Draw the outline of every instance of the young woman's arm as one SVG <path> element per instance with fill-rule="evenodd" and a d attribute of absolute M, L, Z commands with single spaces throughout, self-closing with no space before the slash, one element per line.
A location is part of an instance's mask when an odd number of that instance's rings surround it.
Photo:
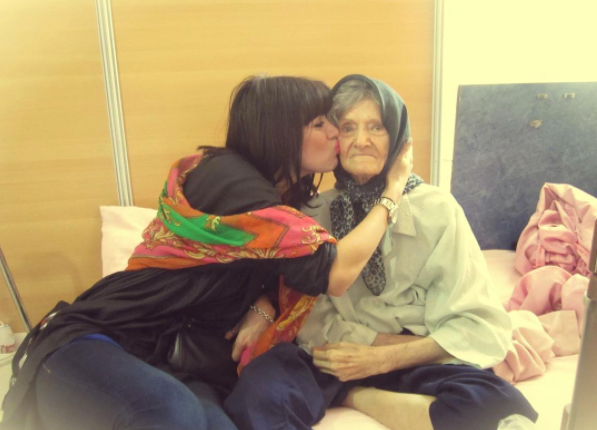
<path fill-rule="evenodd" d="M 275 319 L 276 313 L 271 301 L 267 295 L 261 295 L 254 303 L 255 310 L 251 309 L 245 315 L 235 326 L 235 327 L 226 333 L 225 337 L 230 340 L 236 337 L 233 347 L 232 358 L 235 361 L 239 361 L 242 353 L 245 348 L 249 347 L 256 342 L 259 337 L 271 324 L 270 318 Z"/>

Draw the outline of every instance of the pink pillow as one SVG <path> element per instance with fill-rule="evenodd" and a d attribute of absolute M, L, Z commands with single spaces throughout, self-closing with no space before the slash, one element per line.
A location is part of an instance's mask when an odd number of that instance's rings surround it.
<path fill-rule="evenodd" d="M 131 206 L 126 207 L 122 206 L 101 206 L 100 210 L 102 221 L 102 242 L 101 246 L 102 264 L 102 274 L 105 276 L 125 269 L 129 258 L 133 250 L 142 240 L 142 232 L 156 215 L 156 210 Z"/>

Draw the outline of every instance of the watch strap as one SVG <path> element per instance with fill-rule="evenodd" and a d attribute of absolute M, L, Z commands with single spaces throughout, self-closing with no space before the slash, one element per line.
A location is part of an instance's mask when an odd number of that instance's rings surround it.
<path fill-rule="evenodd" d="M 384 207 L 388 210 L 388 224 L 392 223 L 392 216 L 395 212 L 397 208 L 396 204 L 393 200 L 388 197 L 383 197 L 383 196 L 375 200 L 374 204 L 376 205 L 380 205 Z"/>

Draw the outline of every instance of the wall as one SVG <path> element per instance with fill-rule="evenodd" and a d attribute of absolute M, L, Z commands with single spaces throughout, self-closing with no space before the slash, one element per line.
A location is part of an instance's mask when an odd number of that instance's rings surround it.
<path fill-rule="evenodd" d="M 440 147 L 439 173 L 439 186 L 449 190 L 450 184 L 458 85 L 470 84 L 557 82 L 574 82 L 597 81 L 597 58 L 594 54 L 597 40 L 597 28 L 593 22 L 597 13 L 597 3 L 591 0 L 571 0 L 565 3 L 553 0 L 504 0 L 496 1 L 460 0 L 443 1 L 442 42 L 441 102 Z"/>
<path fill-rule="evenodd" d="M 413 133 L 417 144 L 415 148 L 416 170 L 425 180 L 429 178 L 433 20 L 433 0 L 357 1 L 251 0 L 223 1 L 113 0 L 112 4 L 133 189 L 136 205 L 154 207 L 167 170 L 172 161 L 201 145 L 223 145 L 227 105 L 232 88 L 248 75 L 260 73 L 300 75 L 323 80 L 331 85 L 348 73 L 364 73 L 386 81 L 401 93 L 410 109 Z M 334 185 L 331 177 L 326 179 L 323 189 Z"/>
<path fill-rule="evenodd" d="M 94 2 L 30 0 L 0 2 L 0 95 L 0 187 L 3 193 L 0 208 L 0 243 L 31 320 L 36 322 L 60 299 L 70 301 L 101 276 L 99 204 L 117 204 L 116 192 Z M 10 323 L 16 331 L 24 330 L 7 290 L 0 279 L 0 320 Z"/>
<path fill-rule="evenodd" d="M 377 0 L 373 1 L 339 0 L 111 0 L 123 111 L 134 200 L 136 206 L 155 207 L 168 168 L 175 159 L 190 153 L 201 144 L 223 144 L 228 100 L 233 87 L 248 75 L 258 73 L 300 75 L 320 79 L 331 85 L 348 73 L 364 73 L 386 81 L 400 92 L 409 108 L 415 145 L 416 172 L 429 180 L 434 2 L 430 0 Z M 100 224 L 98 206 L 117 204 L 95 13 L 92 1 L 37 1 L 0 3 L 0 57 L 0 90 L 10 98 L 0 109 L 0 184 L 9 190 L 5 198 L 13 204 L 0 206 L 0 243 L 10 264 L 27 309 L 34 323 L 59 299 L 71 300 L 100 277 Z M 4 288 L 1 288 L 0 319 L 19 324 Z M 322 188 L 330 188 L 334 179 L 328 176 Z"/>

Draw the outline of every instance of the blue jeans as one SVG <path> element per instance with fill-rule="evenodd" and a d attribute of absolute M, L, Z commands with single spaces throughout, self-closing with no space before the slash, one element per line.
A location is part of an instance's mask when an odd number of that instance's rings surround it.
<path fill-rule="evenodd" d="M 129 354 L 120 347 L 104 340 L 82 339 L 63 346 L 48 358 L 39 371 L 36 380 L 36 399 L 40 418 L 46 430 L 72 430 L 76 429 L 103 430 L 238 430 L 225 413 L 216 392 L 207 384 L 197 381 L 184 384 L 175 378 Z"/>

